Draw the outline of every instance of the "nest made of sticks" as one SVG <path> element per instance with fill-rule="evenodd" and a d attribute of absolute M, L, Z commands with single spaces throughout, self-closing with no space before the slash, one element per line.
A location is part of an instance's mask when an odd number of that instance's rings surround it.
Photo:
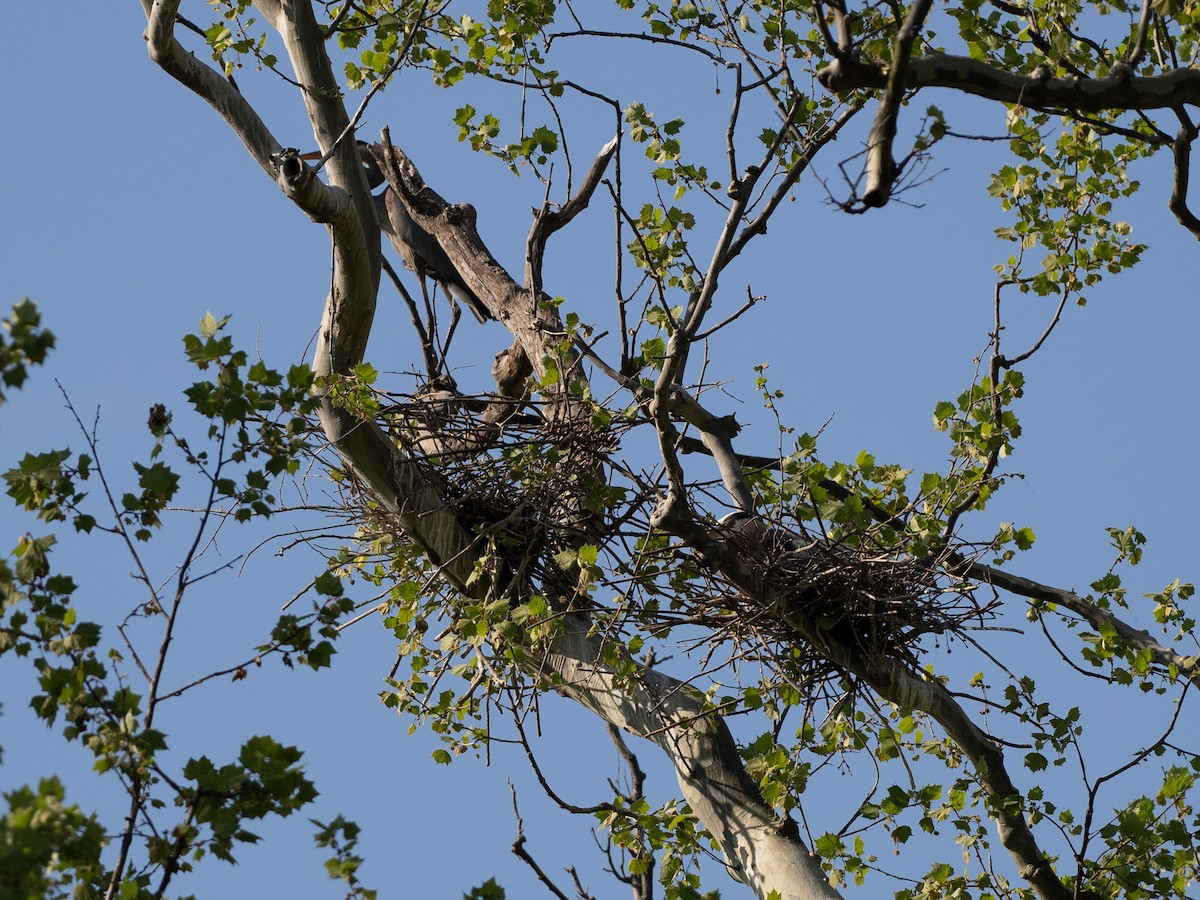
<path fill-rule="evenodd" d="M 800 528 L 795 531 L 770 526 L 760 520 L 748 519 L 735 525 L 719 527 L 718 532 L 782 603 L 773 609 L 730 585 L 693 601 L 688 622 L 710 629 L 712 642 L 724 641 L 738 647 L 739 658 L 764 663 L 794 684 L 807 683 L 814 688 L 833 677 L 846 678 L 848 671 L 830 658 L 832 643 L 848 647 L 854 659 L 867 668 L 884 656 L 918 670 L 923 640 L 931 635 L 947 639 L 982 627 L 991 616 L 991 603 L 980 603 L 968 585 L 950 582 L 936 560 L 920 559 L 880 548 L 870 535 L 859 535 L 856 542 L 835 542 Z M 817 628 L 816 640 L 807 639 L 788 618 L 792 610 L 801 611 Z"/>
<path fill-rule="evenodd" d="M 413 393 L 389 395 L 377 422 L 407 454 L 468 530 L 491 542 L 502 566 L 511 574 L 519 571 L 535 582 L 543 582 L 558 573 L 552 559 L 557 551 L 568 546 L 608 502 L 595 500 L 607 484 L 607 460 L 618 440 L 620 427 L 596 428 L 587 417 L 557 417 L 551 410 L 543 414 L 534 401 L 459 394 L 451 383 L 427 383 Z M 381 512 L 372 525 L 385 533 L 396 533 L 396 527 Z"/>

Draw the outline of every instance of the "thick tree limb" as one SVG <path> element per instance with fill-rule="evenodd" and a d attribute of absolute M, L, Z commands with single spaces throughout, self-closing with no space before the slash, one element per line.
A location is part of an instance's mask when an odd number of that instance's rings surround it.
<path fill-rule="evenodd" d="M 836 897 L 817 862 L 794 834 L 787 834 L 746 773 L 726 725 L 705 704 L 699 692 L 651 669 L 619 676 L 601 663 L 604 648 L 585 617 L 573 616 L 570 626 L 530 668 L 540 673 L 554 672 L 555 689 L 592 709 L 614 725 L 657 742 L 671 758 L 686 797 L 706 828 L 717 837 L 736 872 L 763 898 L 773 889 L 789 900 Z M 330 161 L 332 187 L 324 187 L 294 158 L 284 154 L 249 106 L 216 73 L 184 52 L 170 33 L 176 4 L 147 5 L 151 54 L 167 70 L 219 110 L 261 163 L 303 210 L 330 225 L 335 249 L 334 286 L 323 315 L 314 368 L 321 377 L 347 373 L 361 360 L 372 323 L 378 279 L 377 233 L 356 147 L 337 147 Z M 331 442 L 384 508 L 390 511 L 408 536 L 422 546 L 455 588 L 470 596 L 485 596 L 491 587 L 475 574 L 481 552 L 416 464 L 396 449 L 380 429 L 327 402 L 321 411 L 322 424 Z M 398 192 L 412 204 L 413 217 L 436 236 L 482 297 L 489 298 L 518 338 L 535 371 L 544 369 L 544 330 L 560 331 L 557 313 L 513 283 L 483 248 L 468 213 L 448 211 L 439 198 L 425 193 L 413 168 L 404 179 L 415 189 Z M 347 124 L 309 3 L 262 0 L 258 7 L 282 35 L 305 95 L 318 143 L 327 153 Z M 561 413 L 570 416 L 573 404 L 563 403 Z"/>
<path fill-rule="evenodd" d="M 150 58 L 168 74 L 211 105 L 243 143 L 265 172 L 273 173 L 271 157 L 282 148 L 244 97 L 216 70 L 200 61 L 185 49 L 173 35 L 180 0 L 141 0 L 148 26 L 144 34 Z"/>
<path fill-rule="evenodd" d="M 716 462 L 722 481 L 736 508 L 747 513 L 754 513 L 754 501 L 739 459 L 733 449 L 733 439 L 741 429 L 733 415 L 717 417 L 701 405 L 696 398 L 680 388 L 673 392 L 670 411 L 698 429 L 703 446 Z"/>
<path fill-rule="evenodd" d="M 546 373 L 546 334 L 562 333 L 562 324 L 555 307 L 539 302 L 510 276 L 489 251 L 476 230 L 474 208 L 464 205 L 452 206 L 425 183 L 412 160 L 391 143 L 389 134 L 385 128 L 377 157 L 386 180 L 414 221 L 437 240 L 468 287 L 481 299 L 493 316 L 503 323 L 520 343 L 535 373 L 540 377 Z"/>
<path fill-rule="evenodd" d="M 1095 79 L 1053 77 L 1045 78 L 1006 71 L 983 61 L 961 56 L 935 54 L 909 60 L 903 86 L 910 90 L 928 87 L 942 87 L 998 101 L 1042 109 L 1055 109 L 1089 112 L 1159 109 L 1200 102 L 1200 69 L 1177 69 L 1157 76 L 1128 76 L 1123 73 Z M 818 72 L 818 79 L 827 90 L 840 92 L 864 88 L 881 89 L 888 85 L 888 73 L 885 67 L 876 63 L 846 58 L 837 60 Z"/>
<path fill-rule="evenodd" d="M 1188 203 L 1188 193 L 1190 178 L 1190 157 L 1193 144 L 1197 136 L 1197 128 L 1186 123 L 1179 131 L 1172 144 L 1174 175 L 1171 194 L 1168 203 L 1168 207 L 1178 221 L 1194 236 L 1200 239 L 1200 220 L 1190 209 Z"/>
<path fill-rule="evenodd" d="M 996 587 L 1027 598 L 1052 602 L 1077 614 L 1098 630 L 1109 628 L 1130 646 L 1149 652 L 1156 663 L 1165 669 L 1174 668 L 1200 689 L 1200 658 L 1183 654 L 1156 641 L 1147 631 L 1136 628 L 1108 610 L 1073 592 L 1029 579 L 964 557 L 959 554 L 951 554 L 947 567 L 953 575 Z M 845 500 L 856 495 L 874 519 L 884 525 L 901 530 L 907 526 L 903 516 L 893 514 L 835 481 L 823 478 L 819 485 L 838 499 Z M 763 469 L 778 468 L 781 463 L 779 458 L 738 454 L 736 458 L 742 466 Z M 679 442 L 682 453 L 712 453 L 706 443 L 696 438 L 683 436 Z"/>
<path fill-rule="evenodd" d="M 323 151 L 333 151 L 328 164 L 334 191 L 350 198 L 356 215 L 335 221 L 330 228 L 334 249 L 333 289 L 325 306 L 313 363 L 314 372 L 321 378 L 348 374 L 362 361 L 374 318 L 379 279 L 379 229 L 357 145 L 347 141 L 334 149 L 333 144 L 349 123 L 309 0 L 260 3 L 260 10 L 279 31 L 305 93 L 305 101 L 317 140 Z M 421 546 L 450 582 L 460 590 L 477 577 L 472 539 L 414 460 L 402 453 L 374 422 L 369 422 L 325 399 L 319 411 L 322 428 L 336 450 L 386 510 L 394 515 L 408 536 Z M 316 181 L 306 167 L 300 167 L 296 181 Z M 290 170 L 280 166 L 284 180 Z"/>
<path fill-rule="evenodd" d="M 655 742 L 673 763 L 684 796 L 706 829 L 718 840 L 735 875 L 763 899 L 774 889 L 785 900 L 832 900 L 841 896 L 828 883 L 818 861 L 763 801 L 756 785 L 746 773 L 731 734 L 721 718 L 707 708 L 701 692 L 658 671 L 641 667 L 633 677 L 618 676 L 597 661 L 605 658 L 602 639 L 589 633 L 588 620 L 573 616 L 563 633 L 556 637 L 546 663 L 554 676 L 550 686 L 620 728 Z"/>
<path fill-rule="evenodd" d="M 892 154 L 892 146 L 896 131 L 898 114 L 906 91 L 905 76 L 912 50 L 933 0 L 917 0 L 910 9 L 895 39 L 892 65 L 888 74 L 884 94 L 879 103 L 868 142 L 866 171 L 867 180 L 862 202 L 869 207 L 882 207 L 889 199 L 896 172 L 896 164 Z"/>
<path fill-rule="evenodd" d="M 375 209 L 357 145 L 352 141 L 334 142 L 349 129 L 349 120 L 341 98 L 341 91 L 325 48 L 323 33 L 314 16 L 310 0 L 287 0 L 280 2 L 260 2 L 260 8 L 279 32 L 302 90 L 306 108 L 319 149 L 330 157 L 327 165 L 331 184 L 347 192 L 356 211 L 359 224 L 358 233 L 347 233 L 344 223 L 333 230 L 335 278 L 341 282 L 342 296 L 337 296 L 339 285 L 335 282 L 334 300 L 344 304 L 349 303 L 342 326 L 347 329 L 337 342 L 339 353 L 345 351 L 348 366 L 361 362 L 373 320 L 380 273 L 380 238 Z"/>
<path fill-rule="evenodd" d="M 671 758 L 685 796 L 705 828 L 716 837 L 735 872 L 762 898 L 775 889 L 787 900 L 812 900 L 839 897 L 829 886 L 821 867 L 795 835 L 786 834 L 746 773 L 726 724 L 707 708 L 699 692 L 660 673 L 640 667 L 634 676 L 620 675 L 602 663 L 605 648 L 586 617 L 574 613 L 565 632 L 554 639 L 546 655 L 530 659 L 527 671 L 542 676 L 554 672 L 553 688 L 597 713 L 609 723 L 656 742 Z M 437 238 L 472 288 L 516 337 L 539 375 L 544 371 L 544 329 L 561 330 L 556 311 L 529 302 L 529 293 L 513 282 L 482 245 L 469 217 L 456 214 L 421 181 L 414 165 L 385 139 L 380 166 L 416 221 Z M 564 416 L 576 415 L 578 406 L 567 397 L 551 406 Z M 480 588 L 473 584 L 466 593 L 478 597 Z"/>

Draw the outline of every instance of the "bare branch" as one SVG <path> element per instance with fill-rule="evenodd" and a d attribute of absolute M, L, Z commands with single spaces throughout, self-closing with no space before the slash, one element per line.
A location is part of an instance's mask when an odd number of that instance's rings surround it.
<path fill-rule="evenodd" d="M 1194 236 L 1200 239 L 1200 219 L 1189 209 L 1188 196 L 1190 173 L 1190 153 L 1198 132 L 1194 126 L 1186 125 L 1179 130 L 1172 144 L 1172 150 L 1174 166 L 1174 175 L 1171 194 L 1168 203 L 1168 207 L 1178 221 Z"/>
<path fill-rule="evenodd" d="M 517 834 L 511 846 L 512 852 L 530 867 L 538 879 L 553 895 L 561 900 L 571 900 L 554 883 L 531 855 L 525 848 L 526 838 L 523 828 L 523 822 L 519 813 L 515 787 L 509 783 L 512 798 L 513 812 L 516 820 Z"/>
<path fill-rule="evenodd" d="M 1176 69 L 1161 75 L 1124 77 L 1121 73 L 1101 78 L 1056 77 L 1042 78 L 1040 73 L 1020 74 L 997 68 L 984 61 L 960 56 L 935 54 L 910 60 L 903 86 L 909 90 L 927 87 L 943 87 L 986 98 L 1035 108 L 1087 112 L 1163 109 L 1185 104 L 1200 104 L 1200 69 Z M 836 93 L 863 88 L 879 89 L 887 86 L 887 71 L 876 63 L 845 58 L 835 61 L 818 72 L 818 79 L 826 89 Z"/>
<path fill-rule="evenodd" d="M 892 145 L 895 135 L 899 110 L 905 94 L 905 76 L 912 50 L 926 16 L 932 5 L 932 0 L 918 0 L 911 8 L 895 39 L 892 65 L 888 74 L 884 95 L 880 101 L 868 141 L 867 164 L 867 183 L 862 202 L 868 207 L 880 207 L 885 205 L 891 194 L 892 183 L 896 173 L 896 164 L 892 154 Z"/>
<path fill-rule="evenodd" d="M 1141 62 L 1144 57 L 1149 29 L 1153 18 L 1153 8 L 1151 0 L 1142 0 L 1142 7 L 1134 46 L 1127 56 L 1124 62 L 1130 71 L 1136 68 Z"/>
<path fill-rule="evenodd" d="M 578 191 L 559 210 L 553 210 L 545 202 L 536 214 L 527 242 L 525 272 L 525 286 L 537 297 L 542 293 L 542 263 L 546 245 L 551 235 L 565 226 L 579 213 L 587 207 L 596 188 L 601 182 L 604 173 L 620 141 L 619 133 L 599 151 Z"/>

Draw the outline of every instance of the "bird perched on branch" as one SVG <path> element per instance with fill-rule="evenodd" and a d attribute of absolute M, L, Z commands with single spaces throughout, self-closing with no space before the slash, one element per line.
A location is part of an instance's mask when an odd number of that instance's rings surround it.
<path fill-rule="evenodd" d="M 416 273 L 424 288 L 424 278 L 429 277 L 439 284 L 452 301 L 460 301 L 468 308 L 479 322 L 483 323 L 494 318 L 476 294 L 468 287 L 457 268 L 435 238 L 413 219 L 393 189 L 389 186 L 373 197 L 381 229 L 387 236 L 407 267 Z M 384 184 L 386 180 L 369 144 L 361 140 L 357 142 L 370 187 L 374 189 Z M 322 155 L 319 151 L 299 155 L 304 160 L 320 159 Z"/>

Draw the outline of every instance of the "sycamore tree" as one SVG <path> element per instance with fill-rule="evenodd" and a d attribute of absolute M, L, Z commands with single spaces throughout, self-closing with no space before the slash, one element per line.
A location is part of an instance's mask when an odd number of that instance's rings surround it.
<path fill-rule="evenodd" d="M 1139 186 L 1128 170 L 1145 157 L 1172 176 L 1163 201 L 1182 226 L 1200 238 L 1188 188 L 1200 84 L 1192 7 L 1172 2 L 805 3 L 717 0 L 713 4 L 240 0 L 144 2 L 148 54 L 161 69 L 210 105 L 286 198 L 330 236 L 329 279 L 311 287 L 316 336 L 311 365 L 279 372 L 238 348 L 215 317 L 185 343 L 202 374 L 187 401 L 209 423 L 206 444 L 184 438 L 179 410 L 151 409 L 152 459 L 138 465 L 138 492 L 110 491 L 94 454 L 32 453 L 6 475 L 10 495 L 45 518 L 118 535 L 136 560 L 188 474 L 203 486 L 197 530 L 170 591 L 157 586 L 132 615 L 162 630 L 148 653 L 122 629 L 115 642 L 73 612 L 71 579 L 51 570 L 48 539 L 28 536 L 0 575 L 5 611 L 0 648 L 34 659 L 43 688 L 34 705 L 120 779 L 130 799 L 125 821 L 108 826 L 63 803 L 59 784 L 9 794 L 0 869 L 15 895 L 169 896 L 173 874 L 249 839 L 248 820 L 298 810 L 313 796 L 293 748 L 255 737 L 229 766 L 194 758 L 179 772 L 158 765 L 160 676 L 181 597 L 208 573 L 196 567 L 208 528 L 276 513 L 279 478 L 328 478 L 353 532 L 312 581 L 319 598 L 308 614 L 286 614 L 246 664 L 217 674 L 241 678 L 266 654 L 326 666 L 343 623 L 358 616 L 345 584 L 377 586 L 376 612 L 400 651 L 383 701 L 444 738 L 443 759 L 484 747 L 505 727 L 539 757 L 527 718 L 547 691 L 572 700 L 611 726 L 631 774 L 583 814 L 597 817 L 615 877 L 637 898 L 702 896 L 710 868 L 722 867 L 756 897 L 1194 897 L 1200 857 L 1193 800 L 1200 763 L 1183 698 L 1199 680 L 1188 583 L 1137 584 L 1144 539 L 1135 527 L 1109 528 L 1113 566 L 1076 575 L 1085 593 L 1028 579 L 1020 567 L 1034 530 L 979 515 L 1012 478 L 1026 360 L 1055 351 L 1051 335 L 1099 282 L 1137 263 L 1144 249 L 1112 209 Z M 828 201 L 849 216 L 919 199 L 947 141 L 981 139 L 1007 149 L 990 186 L 1009 218 L 989 300 L 994 322 L 972 380 L 955 398 L 928 398 L 948 461 L 924 472 L 863 452 L 849 462 L 825 456 L 818 422 L 776 420 L 777 435 L 748 447 L 731 397 L 711 371 L 735 348 L 734 325 L 776 330 L 792 326 L 755 288 L 742 256 L 767 245 L 756 266 L 796 267 L 794 190 L 820 161 Z M 522 271 L 506 271 L 479 236 L 473 206 L 447 202 L 406 153 L 404 135 L 424 119 L 403 97 L 420 78 L 462 94 L 445 134 L 495 158 L 497 179 L 519 176 L 532 205 Z M 1162 726 L 1122 761 L 1097 771 L 1071 678 L 1159 707 Z M 460 332 L 477 327 L 435 282 L 403 271 L 398 263 L 461 286 L 507 336 L 487 381 L 467 385 Z M 254 78 L 285 81 L 308 117 L 318 161 L 275 139 L 284 115 L 248 101 Z M 3 347 L 6 384 L 16 385 L 52 341 L 22 304 Z M 660 804 L 646 800 L 636 760 L 619 734 L 640 736 L 675 769 L 679 795 Z M 640 79 L 658 71 L 707 104 L 702 122 L 642 103 Z M 1004 106 L 1003 134 L 968 134 L 944 111 L 959 93 Z M 321 825 L 332 872 L 361 897 L 352 823 Z M 839 809 L 806 807 L 806 793 L 850 770 L 869 773 Z M 1039 301 L 1045 324 L 1025 345 L 1004 337 L 1010 308 L 1022 298 Z M 413 340 L 368 341 L 378 303 L 404 304 Z M 601 209 L 613 224 L 607 242 L 570 242 L 581 213 Z M 762 369 L 753 401 L 773 416 L 781 390 Z M 378 135 L 355 131 L 385 100 L 398 118 Z M 546 278 L 556 253 L 570 254 L 575 281 Z M 581 885 L 561 886 L 529 856 L 549 892 L 589 896 Z M 1057 666 L 1053 690 L 1030 674 L 1033 658 Z M 1019 653 L 995 639 L 1023 623 Z"/>

